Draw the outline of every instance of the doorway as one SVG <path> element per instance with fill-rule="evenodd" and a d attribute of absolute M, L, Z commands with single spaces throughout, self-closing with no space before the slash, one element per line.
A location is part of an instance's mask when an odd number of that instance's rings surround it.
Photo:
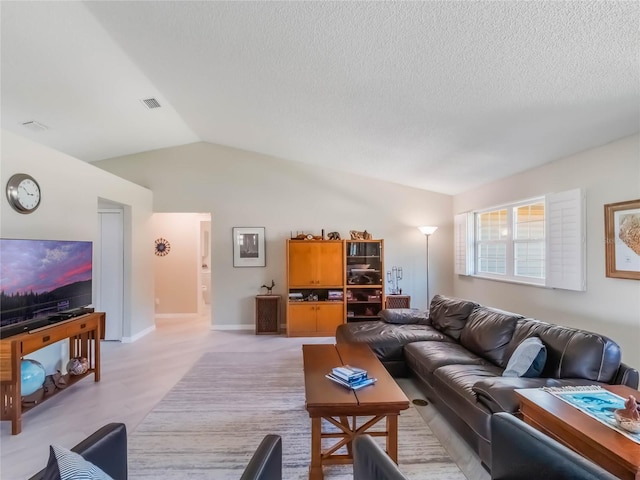
<path fill-rule="evenodd" d="M 160 327 L 158 320 L 163 319 L 162 324 L 189 319 L 200 319 L 207 324 L 211 324 L 211 307 L 212 291 L 211 274 L 212 270 L 211 245 L 211 213 L 161 213 L 153 213 L 152 227 L 155 243 L 161 242 L 164 246 L 162 252 L 156 251 L 154 262 L 155 308 L 156 326 Z"/>
<path fill-rule="evenodd" d="M 111 206 L 107 208 L 99 208 L 98 212 L 99 226 L 99 244 L 97 250 L 98 273 L 97 304 L 97 310 L 105 312 L 106 316 L 104 339 L 109 340 L 121 341 L 123 336 L 124 309 L 123 305 L 124 291 L 124 239 L 123 234 L 124 228 L 122 207 L 116 208 Z"/>

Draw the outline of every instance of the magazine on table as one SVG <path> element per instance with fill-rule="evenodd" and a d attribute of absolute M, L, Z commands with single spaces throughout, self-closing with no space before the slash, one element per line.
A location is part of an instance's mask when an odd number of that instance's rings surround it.
<path fill-rule="evenodd" d="M 367 377 L 367 372 L 366 370 L 348 365 L 332 368 L 332 374 L 337 377 L 348 382 L 352 382 L 360 380 Z"/>
<path fill-rule="evenodd" d="M 375 378 L 366 377 L 357 381 L 353 382 L 348 382 L 336 376 L 331 373 L 324 375 L 329 379 L 347 388 L 355 390 L 374 384 L 378 380 Z"/>

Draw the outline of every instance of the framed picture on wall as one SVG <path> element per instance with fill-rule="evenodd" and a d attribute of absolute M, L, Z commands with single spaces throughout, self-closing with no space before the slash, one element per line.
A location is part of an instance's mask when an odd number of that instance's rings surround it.
<path fill-rule="evenodd" d="M 633 279 L 640 280 L 640 199 L 604 205 L 605 223 L 606 274 L 607 277 Z"/>
<path fill-rule="evenodd" d="M 265 234 L 265 227 L 233 227 L 233 267 L 266 267 Z"/>

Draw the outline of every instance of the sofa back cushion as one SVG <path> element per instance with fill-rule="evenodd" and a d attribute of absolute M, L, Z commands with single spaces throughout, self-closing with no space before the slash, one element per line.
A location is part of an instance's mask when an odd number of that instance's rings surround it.
<path fill-rule="evenodd" d="M 428 325 L 430 322 L 428 314 L 417 309 L 407 308 L 402 308 L 398 309 L 384 309 L 379 312 L 380 319 L 386 323 L 395 324 L 423 324 Z"/>
<path fill-rule="evenodd" d="M 518 322 L 509 351 L 513 350 L 523 339 L 535 335 L 539 336 L 547 349 L 547 357 L 544 369 L 540 376 L 554 378 L 580 378 L 598 382 L 611 383 L 614 379 L 621 363 L 621 351 L 617 343 L 605 336 L 583 330 L 551 324 L 532 319 L 523 319 Z"/>
<path fill-rule="evenodd" d="M 506 354 L 507 347 L 511 341 L 518 319 L 523 317 L 520 315 L 482 306 L 473 310 L 461 333 L 460 343 L 469 350 L 501 367 L 505 367 L 509 358 Z"/>
<path fill-rule="evenodd" d="M 435 295 L 431 302 L 429 312 L 429 318 L 433 327 L 438 330 L 455 339 L 459 339 L 461 332 L 471 313 L 478 305 L 470 301 L 438 295 Z"/>

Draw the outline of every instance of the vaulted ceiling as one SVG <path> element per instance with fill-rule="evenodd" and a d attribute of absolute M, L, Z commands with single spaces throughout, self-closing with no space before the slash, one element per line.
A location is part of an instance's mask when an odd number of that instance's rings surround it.
<path fill-rule="evenodd" d="M 496 2 L 460 1 L 392 2 L 281 2 L 145 1 L 39 2 L 1 1 L 1 126 L 88 162 L 201 140 L 329 168 L 333 168 L 443 193 L 453 194 L 640 131 L 640 3 L 634 1 Z M 155 97 L 162 107 L 148 110 L 140 100 Z M 46 130 L 24 127 L 31 120 L 46 126 Z"/>

